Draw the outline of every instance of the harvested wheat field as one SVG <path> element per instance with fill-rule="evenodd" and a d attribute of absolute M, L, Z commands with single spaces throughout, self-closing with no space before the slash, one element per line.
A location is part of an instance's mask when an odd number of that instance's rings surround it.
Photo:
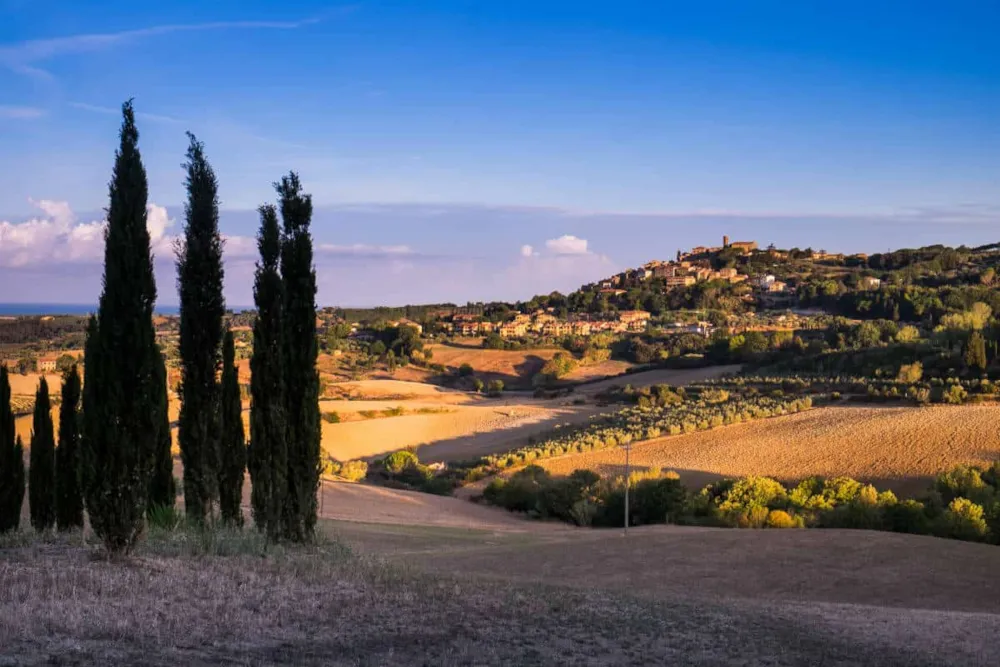
<path fill-rule="evenodd" d="M 632 446 L 631 463 L 638 469 L 657 467 L 676 470 L 690 487 L 698 487 L 719 478 L 752 475 L 767 475 L 787 482 L 813 475 L 829 476 L 846 475 L 907 495 L 923 491 L 931 477 L 959 463 L 987 464 L 1000 457 L 1000 406 L 936 406 L 921 408 L 899 407 L 823 407 L 794 415 L 735 425 L 695 434 L 667 437 Z M 539 463 L 555 474 L 567 474 L 579 468 L 590 468 L 604 475 L 622 474 L 626 453 L 620 449 L 561 457 Z"/>
<path fill-rule="evenodd" d="M 509 449 L 516 442 L 527 437 L 525 428 L 535 432 L 546 431 L 557 420 L 561 410 L 533 405 L 505 405 L 501 402 L 484 402 L 478 405 L 452 406 L 448 411 L 351 421 L 334 424 L 323 422 L 322 427 L 322 447 L 327 454 L 339 460 L 347 460 L 374 456 L 409 447 L 429 447 L 417 451 L 424 461 L 468 458 L 485 452 Z M 381 408 L 400 407 L 418 410 L 420 405 L 394 402 L 364 402 Z M 323 402 L 323 411 L 357 408 L 344 402 Z"/>
<path fill-rule="evenodd" d="M 576 532 L 574 528 L 564 524 L 544 524 L 532 521 L 502 509 L 472 503 L 455 498 L 348 482 L 323 481 L 319 494 L 320 517 L 324 519 L 380 524 L 396 524 L 402 526 L 433 526 L 469 529 L 543 533 Z M 247 495 L 245 502 L 250 503 Z"/>
<path fill-rule="evenodd" d="M 477 374 L 485 380 L 499 378 L 509 385 L 530 383 L 531 378 L 541 369 L 545 362 L 555 356 L 561 350 L 553 349 L 514 351 L 485 349 L 478 346 L 471 338 L 468 345 L 433 345 L 429 347 L 433 355 L 432 362 L 442 364 L 451 371 L 465 364 L 469 364 Z"/>

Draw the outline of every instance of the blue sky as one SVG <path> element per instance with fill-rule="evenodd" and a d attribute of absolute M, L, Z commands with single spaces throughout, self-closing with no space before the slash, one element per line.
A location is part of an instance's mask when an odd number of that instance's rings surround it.
<path fill-rule="evenodd" d="M 361 304 L 527 297 L 536 292 L 562 289 L 691 245 L 715 242 L 722 233 L 779 245 L 867 251 L 936 242 L 976 244 L 995 241 L 1000 209 L 1000 48 L 996 47 L 997 2 L 572 2 L 374 1 L 345 4 L 230 1 L 151 3 L 0 0 L 0 241 L 0 301 L 94 301 L 99 290 L 99 243 L 95 243 L 116 141 L 117 109 L 125 98 L 135 97 L 157 229 L 161 303 L 175 303 L 169 239 L 180 230 L 185 129 L 202 138 L 220 179 L 224 230 L 231 240 L 227 293 L 230 303 L 249 304 L 255 206 L 274 197 L 269 184 L 289 169 L 299 170 L 318 207 L 314 223 L 321 303 Z"/>

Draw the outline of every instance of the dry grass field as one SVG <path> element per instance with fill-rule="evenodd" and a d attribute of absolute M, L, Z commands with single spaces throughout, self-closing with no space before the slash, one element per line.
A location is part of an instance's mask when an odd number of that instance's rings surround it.
<path fill-rule="evenodd" d="M 764 475 L 791 482 L 812 475 L 832 476 L 847 475 L 906 495 L 924 490 L 931 477 L 959 463 L 989 463 L 1000 458 L 1000 406 L 980 406 L 890 407 L 823 407 L 799 414 L 726 427 L 700 433 L 663 438 L 636 445 L 632 448 L 631 463 L 639 469 L 654 467 L 677 470 L 688 485 L 694 489 L 721 477 Z M 621 449 L 562 457 L 540 463 L 555 474 L 567 474 L 578 468 L 590 468 L 604 475 L 622 474 L 626 457 Z"/>
<path fill-rule="evenodd" d="M 1000 566 L 1000 551 L 995 547 L 918 537 L 850 531 L 743 531 L 665 528 L 634 531 L 626 541 L 617 532 L 569 531 L 548 535 L 502 530 L 324 521 L 320 528 L 334 539 L 311 548 L 265 550 L 255 534 L 152 533 L 128 563 L 107 563 L 93 546 L 81 546 L 79 535 L 45 539 L 5 538 L 0 554 L 0 664 L 23 665 L 443 665 L 741 665 L 900 666 L 991 665 L 1000 660 L 1000 587 L 994 574 Z"/>
<path fill-rule="evenodd" d="M 467 363 L 474 369 L 475 373 L 486 381 L 492 379 L 501 379 L 510 386 L 530 384 L 531 378 L 541 369 L 545 362 L 555 356 L 560 351 L 556 348 L 537 350 L 513 351 L 482 349 L 479 339 L 469 339 L 459 344 L 439 344 L 428 346 L 433 354 L 432 362 L 444 365 L 448 370 L 455 370 Z"/>

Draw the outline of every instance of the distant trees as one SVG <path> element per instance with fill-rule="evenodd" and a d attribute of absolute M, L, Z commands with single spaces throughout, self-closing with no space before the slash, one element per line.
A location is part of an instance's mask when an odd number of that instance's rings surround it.
<path fill-rule="evenodd" d="M 97 317 L 91 320 L 85 347 L 86 358 L 84 387 L 83 456 L 87 470 L 84 494 L 91 525 L 111 554 L 129 553 L 143 530 L 152 454 L 157 433 L 154 356 L 157 352 L 152 317 L 156 295 L 147 219 L 148 184 L 138 145 L 138 135 L 132 101 L 123 104 L 123 118 L 113 174 L 109 189 L 103 284 Z"/>
<path fill-rule="evenodd" d="M 241 508 L 242 493 L 247 456 L 242 414 L 242 408 L 238 375 L 238 369 L 235 364 L 235 349 L 232 331 L 227 329 L 224 336 L 221 393 L 221 416 L 220 460 L 218 485 L 220 501 L 220 512 L 223 522 L 231 525 L 242 526 L 243 520 Z"/>
<path fill-rule="evenodd" d="M 79 407 L 81 395 L 81 378 L 75 364 L 63 372 L 59 424 L 59 444 L 55 454 L 56 510 L 56 521 L 58 529 L 62 531 L 83 527 L 83 501 L 81 484 L 80 453 L 80 430 Z"/>
<path fill-rule="evenodd" d="M 11 404 L 11 388 L 7 366 L 0 363 L 0 533 L 16 530 L 19 526 L 25 486 L 25 474 L 23 456 L 23 447 L 19 436 L 15 438 L 15 419 Z"/>
<path fill-rule="evenodd" d="M 182 374 L 181 389 L 182 399 L 178 435 L 184 472 L 185 513 L 200 524 L 211 510 L 212 501 L 217 495 L 219 425 L 218 421 L 219 401 L 217 374 L 219 370 L 225 308 L 223 293 L 222 243 L 218 226 L 219 210 L 216 177 L 204 154 L 204 146 L 188 132 L 190 144 L 187 153 L 187 196 L 184 235 L 177 248 L 177 270 L 180 301 L 180 350 Z"/>
<path fill-rule="evenodd" d="M 30 450 L 29 485 L 29 502 L 31 525 L 38 532 L 43 532 L 51 529 L 56 524 L 56 496 L 55 443 L 54 430 L 51 415 L 51 406 L 47 380 L 42 375 L 36 393 L 33 417 Z"/>
<path fill-rule="evenodd" d="M 257 313 L 253 328 L 253 355 L 251 359 L 251 440 L 248 452 L 248 467 L 252 482 L 251 497 L 253 515 L 256 526 L 267 534 L 271 541 L 280 539 L 282 509 L 287 489 L 286 478 L 288 469 L 284 359 L 283 353 L 284 341 L 283 325 L 284 289 L 279 271 L 281 240 L 276 209 L 271 204 L 260 207 L 261 222 L 257 239 L 260 258 L 255 271 L 254 296 Z"/>
<path fill-rule="evenodd" d="M 987 365 L 986 346 L 986 342 L 984 337 L 980 331 L 973 331 L 969 336 L 965 346 L 964 360 L 967 368 L 971 370 L 980 372 L 985 371 Z"/>

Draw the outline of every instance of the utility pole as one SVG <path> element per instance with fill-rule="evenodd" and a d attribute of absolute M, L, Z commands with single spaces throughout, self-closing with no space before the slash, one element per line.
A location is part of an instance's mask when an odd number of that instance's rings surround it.
<path fill-rule="evenodd" d="M 624 509 L 624 529 L 623 536 L 627 537 L 629 521 L 630 467 L 630 456 L 631 442 L 627 442 L 624 447 L 626 452 L 625 473 L 625 486 Z"/>

